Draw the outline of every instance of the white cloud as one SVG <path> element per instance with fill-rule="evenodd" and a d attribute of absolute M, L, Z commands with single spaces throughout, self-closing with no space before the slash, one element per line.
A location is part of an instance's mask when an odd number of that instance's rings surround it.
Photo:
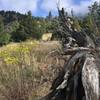
<path fill-rule="evenodd" d="M 74 1 L 73 3 L 73 0 L 60 0 L 60 9 L 62 7 L 64 7 L 68 13 L 70 13 L 72 9 L 74 9 L 72 10 L 76 13 L 74 14 L 83 14 L 88 12 L 88 6 L 90 6 L 93 2 L 98 1 L 99 3 L 100 0 L 86 0 L 82 1 L 84 0 L 80 1 L 80 4 L 75 4 L 75 2 L 74 4 L 75 0 Z M 57 3 L 59 0 L 43 0 L 43 1 L 41 5 L 41 9 L 45 10 L 46 12 L 53 11 L 53 12 L 57 11 Z"/>
<path fill-rule="evenodd" d="M 72 7 L 72 8 L 76 15 L 77 14 L 84 14 L 88 12 L 88 8 L 91 4 L 93 2 L 89 1 L 81 1 L 79 5 L 77 5 L 73 4 Z"/>
<path fill-rule="evenodd" d="M 76 1 L 73 2 L 73 0 L 4 0 L 0 0 L 0 10 L 13 10 L 21 13 L 25 13 L 29 11 L 30 9 L 35 16 L 35 14 L 38 15 L 40 14 L 37 12 L 43 13 L 43 14 L 47 12 L 52 11 L 53 13 L 57 12 L 57 5 L 58 1 L 60 1 L 60 8 L 63 7 L 67 10 L 66 11 L 70 13 L 72 8 L 76 14 L 80 14 L 79 13 L 83 14 L 87 12 L 88 10 L 88 6 L 92 4 L 94 1 L 98 1 L 99 2 L 100 0 L 79 0 L 80 2 L 80 4 L 75 4 L 74 2 Z M 44 12 L 41 12 L 42 11 Z"/>
<path fill-rule="evenodd" d="M 63 1 L 59 0 L 61 1 L 57 0 L 43 0 L 42 4 L 41 5 L 41 9 L 42 9 L 48 12 L 48 11 L 52 10 L 50 11 L 57 11 L 57 7 L 58 1 L 60 5 L 58 6 L 62 7 L 60 6 L 67 7 L 68 8 L 71 1 L 72 0 L 61 0 Z M 67 2 L 66 3 L 66 1 L 67 1 Z"/>
<path fill-rule="evenodd" d="M 34 13 L 38 10 L 37 9 L 38 0 L 0 0 L 0 10 L 12 10 L 17 11 L 23 13 L 25 13 L 30 10 Z"/>

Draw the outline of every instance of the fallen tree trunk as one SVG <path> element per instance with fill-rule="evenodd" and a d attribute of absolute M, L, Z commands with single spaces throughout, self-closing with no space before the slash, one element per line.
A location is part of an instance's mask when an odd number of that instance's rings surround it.
<path fill-rule="evenodd" d="M 50 93 L 44 98 L 42 99 L 45 100 L 99 100 L 99 71 L 100 73 L 99 66 L 100 62 L 98 57 L 95 56 L 90 53 L 84 52 L 79 52 L 71 56 L 69 61 L 65 65 L 63 70 L 55 80 L 52 85 L 51 89 L 51 93 Z"/>
<path fill-rule="evenodd" d="M 60 17 L 61 24 L 61 28 L 60 33 L 61 31 L 62 42 L 64 55 L 71 55 L 69 59 L 65 64 L 63 69 L 62 72 L 60 72 L 57 78 L 53 81 L 52 86 L 50 90 L 51 92 L 46 96 L 41 99 L 44 100 L 100 100 L 99 96 L 100 96 L 100 75 L 99 76 L 100 72 L 100 47 L 99 49 L 94 41 L 96 40 L 91 39 L 88 35 L 81 32 L 74 31 L 74 29 L 72 29 L 68 26 L 70 23 L 67 19 L 62 8 L 62 11 L 61 11 L 58 9 Z"/>

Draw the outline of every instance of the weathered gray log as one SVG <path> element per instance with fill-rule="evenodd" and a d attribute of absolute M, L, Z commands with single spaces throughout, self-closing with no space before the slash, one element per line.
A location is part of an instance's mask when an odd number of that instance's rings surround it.
<path fill-rule="evenodd" d="M 100 86 L 99 88 L 100 82 L 99 84 L 100 80 L 99 81 L 100 77 L 99 75 L 100 69 L 100 59 L 96 57 L 95 57 L 92 55 L 87 55 L 86 59 L 83 66 L 82 73 L 82 80 L 85 92 L 86 96 L 86 100 L 100 100 L 99 95 L 100 97 L 100 91 L 99 93 L 100 89 L 99 91 Z"/>
<path fill-rule="evenodd" d="M 99 91 L 100 91 L 99 88 L 99 79 L 100 75 L 99 77 L 100 67 L 99 68 L 100 61 L 99 61 L 100 59 L 96 56 L 91 54 L 91 53 L 84 51 L 85 52 L 81 51 L 82 52 L 77 52 L 76 54 L 72 55 L 67 63 L 64 67 L 65 67 L 63 71 L 62 71 L 54 82 L 53 82 L 51 90 L 51 93 L 46 96 L 43 100 L 84 100 L 82 99 L 87 100 L 99 100 L 99 94 L 100 96 Z"/>

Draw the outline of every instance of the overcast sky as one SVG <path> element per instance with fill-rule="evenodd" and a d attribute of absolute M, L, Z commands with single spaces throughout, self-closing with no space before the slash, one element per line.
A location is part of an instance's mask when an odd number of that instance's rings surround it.
<path fill-rule="evenodd" d="M 5 0 L 0 0 L 0 10 L 9 10 L 13 11 L 12 10 L 22 13 L 26 13 L 30 10 L 34 16 L 46 16 L 50 10 L 51 11 L 52 11 L 53 14 L 56 14 L 57 12 L 57 5 L 58 1 L 59 1 L 59 7 L 63 7 L 67 10 L 66 11 L 70 13 L 71 9 L 73 9 L 73 11 L 77 14 L 82 14 L 87 13 L 88 9 L 88 5 L 89 7 L 92 3 L 93 4 L 94 1 L 98 1 L 99 2 L 100 0 Z"/>

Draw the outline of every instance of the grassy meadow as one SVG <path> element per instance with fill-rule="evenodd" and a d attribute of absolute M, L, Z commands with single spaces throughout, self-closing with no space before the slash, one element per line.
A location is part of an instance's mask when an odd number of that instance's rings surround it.
<path fill-rule="evenodd" d="M 61 68 L 61 66 L 63 62 L 63 60 L 59 59 L 59 57 L 58 53 L 60 49 L 60 44 L 56 41 L 48 42 L 30 41 L 26 41 L 28 42 L 16 43 L 12 43 L 6 46 L 1 47 L 0 50 L 0 100 L 37 100 L 41 97 L 47 94 L 51 85 L 52 80 L 56 77 L 57 71 L 58 73 Z M 60 62 L 58 61 L 61 60 Z"/>

